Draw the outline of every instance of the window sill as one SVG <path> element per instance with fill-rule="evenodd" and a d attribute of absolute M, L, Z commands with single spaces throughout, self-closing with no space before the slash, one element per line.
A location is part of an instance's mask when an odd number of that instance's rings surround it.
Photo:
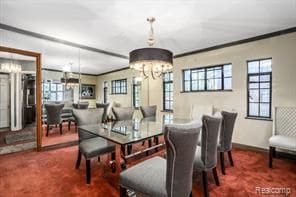
<path fill-rule="evenodd" d="M 111 95 L 127 95 L 127 93 L 111 93 Z"/>
<path fill-rule="evenodd" d="M 191 91 L 180 91 L 180 93 L 190 93 L 205 92 L 231 92 L 234 90 L 230 89 L 232 90 L 205 90 Z"/>
<path fill-rule="evenodd" d="M 161 110 L 161 112 L 166 112 L 173 113 L 173 110 Z"/>
<path fill-rule="evenodd" d="M 266 121 L 273 121 L 272 118 L 256 117 L 245 117 L 245 119 L 259 120 Z"/>

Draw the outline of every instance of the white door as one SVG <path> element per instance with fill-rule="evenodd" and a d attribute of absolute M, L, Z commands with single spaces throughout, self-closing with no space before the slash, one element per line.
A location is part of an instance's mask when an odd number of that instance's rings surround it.
<path fill-rule="evenodd" d="M 10 116 L 9 101 L 10 103 L 9 94 L 9 75 L 7 74 L 0 74 L 0 128 L 10 127 L 9 120 Z"/>

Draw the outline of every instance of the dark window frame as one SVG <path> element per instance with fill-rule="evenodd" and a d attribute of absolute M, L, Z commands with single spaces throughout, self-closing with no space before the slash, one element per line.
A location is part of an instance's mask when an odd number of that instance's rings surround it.
<path fill-rule="evenodd" d="M 261 120 L 259 119 L 266 120 L 270 120 L 272 116 L 272 59 L 271 57 L 269 58 L 264 58 L 251 60 L 247 60 L 247 114 L 246 118 L 249 119 L 256 119 Z M 265 60 L 271 60 L 271 71 L 269 72 L 260 72 L 260 62 Z M 260 102 L 261 98 L 260 97 L 260 90 L 262 90 L 263 89 L 269 89 L 269 100 L 268 102 Z M 269 104 L 269 115 L 267 116 L 261 116 L 260 113 L 260 105 L 261 103 L 264 104 Z M 259 64 L 258 73 L 249 73 L 249 63 L 251 62 L 258 62 Z M 251 103 L 257 103 L 258 105 L 258 116 L 252 115 L 250 115 L 250 111 L 249 104 Z M 250 95 L 249 91 L 252 90 L 258 90 L 258 102 L 250 102 L 249 99 Z M 261 82 L 260 80 L 260 76 L 265 76 L 263 75 L 268 75 L 269 77 L 269 81 L 265 81 Z M 255 77 L 253 76 L 258 76 L 258 82 L 250 82 L 250 77 Z M 269 88 L 261 88 L 261 83 L 267 83 L 269 84 Z M 253 83 L 258 83 L 258 88 L 250 88 L 250 86 L 249 85 Z"/>
<path fill-rule="evenodd" d="M 182 70 L 182 93 L 199 92 L 208 92 L 227 91 L 232 91 L 232 63 L 224 63 L 226 64 L 222 64 L 210 66 L 201 67 L 185 69 Z M 208 89 L 208 71 L 212 69 L 215 71 L 215 70 L 220 69 L 221 71 L 221 77 L 216 77 L 210 78 L 211 80 L 220 79 L 221 79 L 221 88 L 219 89 Z M 204 87 L 203 89 L 195 90 L 192 89 L 192 81 L 201 81 L 203 80 L 204 82 Z M 204 72 L 204 78 L 202 79 L 192 80 L 192 71 L 202 72 Z M 231 76 L 225 76 L 224 73 L 224 66 L 228 66 L 230 65 L 231 67 Z M 225 89 L 225 87 L 224 80 L 228 78 L 231 78 L 231 89 Z M 190 79 L 188 80 L 185 80 L 185 72 L 189 72 L 188 71 L 190 72 Z M 188 90 L 185 89 L 185 82 L 187 82 L 189 81 L 190 89 Z"/>
<path fill-rule="evenodd" d="M 42 81 L 42 100 L 43 100 L 59 102 L 63 101 L 65 98 L 65 94 L 66 88 L 64 84 L 63 83 L 48 81 Z M 44 85 L 47 84 L 48 84 L 49 88 L 48 93 L 44 90 Z M 58 96 L 58 93 L 62 93 L 62 100 L 57 101 Z M 56 86 L 56 90 L 52 90 L 51 87 L 52 84 L 55 84 Z M 62 85 L 62 89 L 63 89 L 62 91 L 58 90 L 58 85 Z M 50 99 L 45 99 L 45 94 L 50 94 L 49 95 Z M 55 98 L 56 99 L 52 100 L 51 95 L 51 94 L 55 94 Z"/>
<path fill-rule="evenodd" d="M 108 87 L 105 87 L 103 88 L 104 96 L 103 98 L 104 100 L 105 105 L 108 101 Z"/>
<path fill-rule="evenodd" d="M 137 110 L 140 106 L 140 91 L 138 92 L 139 96 L 138 94 L 138 100 L 136 97 L 136 88 L 140 88 L 141 86 L 141 84 L 137 83 L 135 84 L 133 84 L 132 87 L 133 93 L 132 91 L 133 101 L 133 108 L 134 106 Z M 136 106 L 136 99 L 138 102 L 139 106 Z"/>
<path fill-rule="evenodd" d="M 111 83 L 111 94 L 127 94 L 127 80 L 126 78 L 124 79 L 112 80 Z M 119 85 L 119 86 L 116 85 L 120 84 Z M 120 89 L 119 90 L 119 91 L 116 90 Z M 123 85 L 124 84 L 126 85 Z"/>
<path fill-rule="evenodd" d="M 171 78 L 170 76 L 170 79 L 166 81 L 165 78 L 165 76 L 163 76 L 163 81 L 162 79 L 163 83 L 163 111 L 167 111 L 171 112 L 173 111 L 173 107 L 172 109 L 167 109 L 165 104 L 167 100 L 166 97 L 166 93 L 167 91 L 165 89 L 166 84 L 171 84 L 173 86 L 173 73 L 172 71 L 167 73 L 166 73 L 163 75 L 167 74 L 171 74 L 172 76 Z M 173 98 L 169 98 L 168 101 L 168 102 L 172 102 L 172 106 L 173 104 Z M 173 96 L 174 91 L 173 90 L 168 92 L 171 92 L 172 96 L 170 97 L 174 97 Z"/>

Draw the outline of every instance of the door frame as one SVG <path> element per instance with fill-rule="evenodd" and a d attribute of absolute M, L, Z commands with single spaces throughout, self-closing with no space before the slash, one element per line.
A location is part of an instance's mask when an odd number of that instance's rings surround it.
<path fill-rule="evenodd" d="M 0 127 L 0 129 L 2 129 L 9 128 L 11 120 L 10 113 L 10 96 L 11 98 L 10 94 L 10 90 L 9 85 L 10 87 L 9 73 L 1 72 L 0 70 L 0 81 L 1 79 L 1 75 L 5 75 L 7 77 L 8 87 L 8 98 L 9 96 L 8 101 L 9 103 L 7 107 L 8 107 L 8 114 L 9 112 L 7 119 L 8 117 L 8 126 L 6 127 Z M 2 91 L 1 87 L 0 86 L 0 91 Z M 0 112 L 1 110 L 1 105 L 0 107 Z M 0 120 L 1 118 L 1 113 L 0 115 Z M 1 102 L 1 97 L 0 100 Z M 1 123 L 1 119 L 0 121 Z"/>
<path fill-rule="evenodd" d="M 41 114 L 41 72 L 41 59 L 42 55 L 41 53 L 24 50 L 21 49 L 11 48 L 3 46 L 0 45 L 0 52 L 17 53 L 15 54 L 23 55 L 27 56 L 34 57 L 36 61 L 36 105 L 37 123 L 36 136 L 37 136 L 36 140 L 37 144 L 37 151 L 41 151 L 42 145 L 42 133 Z"/>

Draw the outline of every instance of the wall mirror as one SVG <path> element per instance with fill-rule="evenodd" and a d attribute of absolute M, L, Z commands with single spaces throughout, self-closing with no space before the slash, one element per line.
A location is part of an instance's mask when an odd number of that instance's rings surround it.
<path fill-rule="evenodd" d="M 0 46 L 0 126 L 0 154 L 10 153 L 33 148 L 40 148 L 41 145 L 40 136 L 38 136 L 37 128 L 40 128 L 38 108 L 40 107 L 40 98 L 37 93 L 40 87 L 38 84 L 38 80 L 40 80 L 40 54 L 32 52 L 9 48 Z"/>

